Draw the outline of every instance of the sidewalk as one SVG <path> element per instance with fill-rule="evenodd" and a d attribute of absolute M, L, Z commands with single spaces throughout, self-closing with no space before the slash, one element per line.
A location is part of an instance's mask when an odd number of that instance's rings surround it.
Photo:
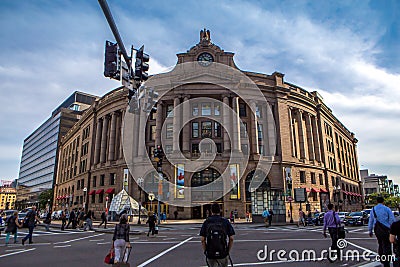
<path fill-rule="evenodd" d="M 190 225 L 195 225 L 199 226 L 203 223 L 205 219 L 188 219 L 186 220 L 168 220 L 165 222 L 161 222 L 158 226 L 161 228 L 169 228 L 169 226 Z M 113 233 L 115 225 L 119 223 L 118 221 L 107 222 L 107 227 L 108 228 L 104 229 L 104 224 L 100 227 L 97 226 L 102 222 L 95 220 L 93 223 L 93 228 L 95 232 L 108 233 Z M 145 223 L 137 224 L 137 220 L 136 222 L 130 222 L 131 228 L 130 235 L 139 235 L 147 233 L 148 228 L 148 224 Z M 235 225 L 247 225 L 256 228 L 265 227 L 265 223 L 257 223 L 247 222 L 246 219 L 235 219 Z M 53 228 L 61 228 L 61 220 L 52 220 L 50 227 Z M 273 223 L 272 226 L 278 226 L 297 225 L 296 223 Z M 44 227 L 44 224 L 39 224 L 38 227 Z"/>

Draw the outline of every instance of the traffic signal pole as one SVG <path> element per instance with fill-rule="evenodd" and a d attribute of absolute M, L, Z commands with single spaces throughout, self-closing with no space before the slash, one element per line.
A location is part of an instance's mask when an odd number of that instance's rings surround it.
<path fill-rule="evenodd" d="M 118 30 L 106 0 L 98 0 L 99 3 L 107 20 L 109 25 L 116 40 L 123 56 L 128 66 L 131 66 L 131 59 L 128 55 L 127 53 L 121 37 Z"/>

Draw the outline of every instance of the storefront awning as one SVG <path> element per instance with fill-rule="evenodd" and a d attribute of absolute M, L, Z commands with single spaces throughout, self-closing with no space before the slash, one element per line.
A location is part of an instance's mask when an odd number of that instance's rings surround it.
<path fill-rule="evenodd" d="M 98 189 L 96 192 L 96 194 L 103 194 L 104 193 L 104 189 Z"/>
<path fill-rule="evenodd" d="M 320 192 L 324 193 L 328 193 L 329 192 L 325 189 L 322 188 L 321 187 Z"/>
<path fill-rule="evenodd" d="M 115 192 L 115 188 L 108 188 L 105 193 L 108 194 L 113 194 Z"/>
<path fill-rule="evenodd" d="M 308 188 L 304 187 L 301 187 L 306 189 L 306 192 L 310 192 L 312 191 Z"/>
<path fill-rule="evenodd" d="M 312 192 L 320 192 L 320 189 L 316 188 L 312 188 L 311 191 Z"/>
<path fill-rule="evenodd" d="M 88 195 L 94 195 L 96 192 L 96 190 L 93 190 L 89 192 Z"/>

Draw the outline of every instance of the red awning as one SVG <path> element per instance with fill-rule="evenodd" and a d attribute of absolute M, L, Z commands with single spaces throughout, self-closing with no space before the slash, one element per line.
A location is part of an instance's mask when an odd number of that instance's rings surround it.
<path fill-rule="evenodd" d="M 311 192 L 311 190 L 309 188 L 301 187 L 306 189 L 306 192 Z"/>
<path fill-rule="evenodd" d="M 320 191 L 320 192 L 327 193 L 329 192 L 325 189 L 321 188 Z"/>
<path fill-rule="evenodd" d="M 108 194 L 113 194 L 115 192 L 115 188 L 108 188 L 105 193 Z"/>
<path fill-rule="evenodd" d="M 104 193 L 104 189 L 98 189 L 96 192 L 96 194 L 100 194 Z"/>
<path fill-rule="evenodd" d="M 90 195 L 94 195 L 96 192 L 96 190 L 92 190 L 87 194 Z"/>
<path fill-rule="evenodd" d="M 343 192 L 342 190 L 343 194 L 346 194 L 347 196 L 348 192 L 343 190 Z"/>
<path fill-rule="evenodd" d="M 320 192 L 320 189 L 316 188 L 312 188 L 311 191 L 314 192 Z"/>

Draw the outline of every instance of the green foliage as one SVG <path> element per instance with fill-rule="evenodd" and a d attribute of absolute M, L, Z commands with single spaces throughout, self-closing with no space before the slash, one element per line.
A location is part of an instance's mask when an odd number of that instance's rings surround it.
<path fill-rule="evenodd" d="M 385 192 L 379 194 L 377 193 L 373 193 L 368 196 L 368 203 L 371 205 L 375 205 L 377 204 L 377 200 L 376 200 L 378 196 L 382 196 L 384 199 L 384 201 L 385 205 L 391 208 L 397 208 L 400 203 L 400 197 L 394 196 L 391 195 Z"/>
<path fill-rule="evenodd" d="M 49 204 L 51 208 L 53 201 L 53 189 L 48 189 L 50 190 L 43 191 L 39 196 L 39 209 L 43 209 L 46 208 L 46 204 L 48 203 L 48 200 L 50 200 Z"/>

